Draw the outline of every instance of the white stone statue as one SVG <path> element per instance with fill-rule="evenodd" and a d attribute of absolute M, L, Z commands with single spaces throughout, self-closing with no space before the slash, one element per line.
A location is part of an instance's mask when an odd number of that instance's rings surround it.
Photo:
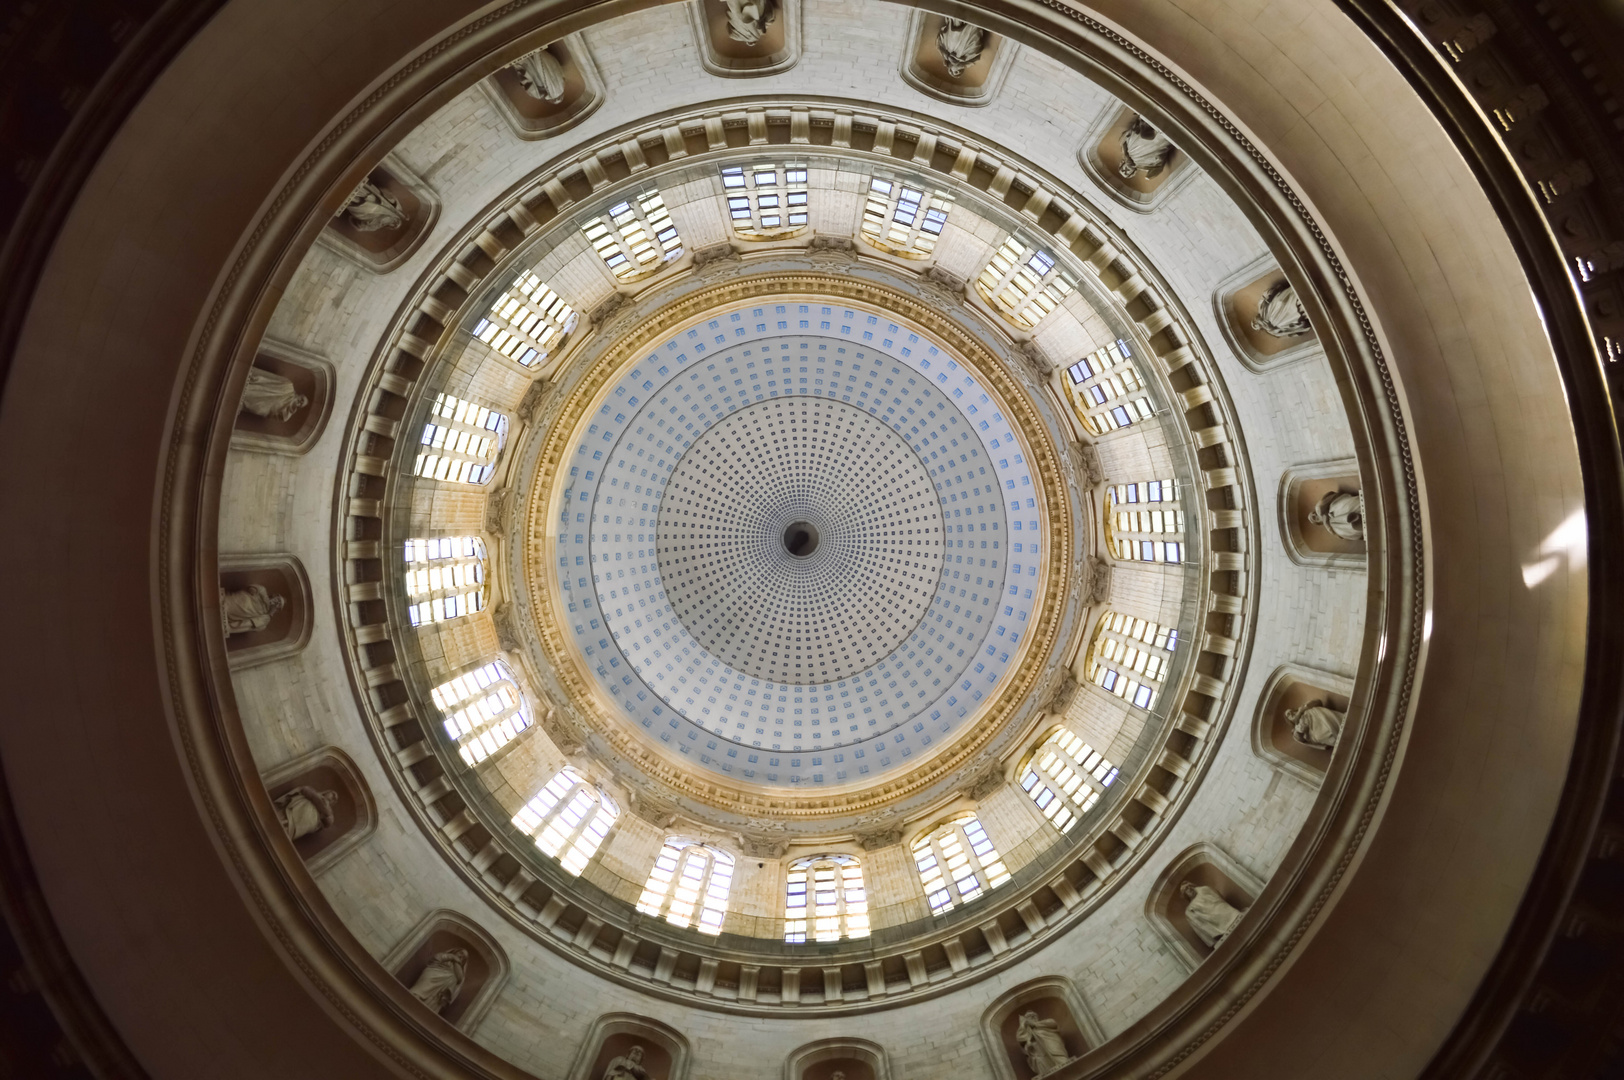
<path fill-rule="evenodd" d="M 1243 914 L 1241 910 L 1228 903 L 1217 891 L 1208 886 L 1185 882 L 1180 889 L 1187 902 L 1185 913 L 1187 920 L 1200 939 L 1210 947 L 1216 948 L 1239 922 Z"/>
<path fill-rule="evenodd" d="M 363 232 L 371 232 L 398 229 L 406 224 L 406 214 L 399 201 L 368 179 L 363 181 L 354 191 L 345 207 L 341 210 L 339 216 L 346 218 L 353 227 Z"/>
<path fill-rule="evenodd" d="M 1363 541 L 1365 537 L 1363 514 L 1362 492 L 1351 493 L 1332 491 L 1325 494 L 1307 516 L 1307 523 L 1323 527 L 1340 539 L 1351 541 Z"/>
<path fill-rule="evenodd" d="M 1306 335 L 1313 331 L 1305 310 L 1289 282 L 1279 281 L 1267 289 L 1260 299 L 1257 318 L 1251 323 L 1252 328 L 1276 337 L 1285 338 Z"/>
<path fill-rule="evenodd" d="M 1070 1058 L 1056 1021 L 1040 1018 L 1035 1011 L 1027 1011 L 1020 1016 L 1016 1032 L 1016 1038 L 1034 1075 L 1041 1076 L 1066 1063 Z"/>
<path fill-rule="evenodd" d="M 309 787 L 301 786 L 286 793 L 275 801 L 276 811 L 289 841 L 315 833 L 332 825 L 334 821 L 334 807 L 338 800 L 338 793 L 333 790 L 318 791 Z"/>
<path fill-rule="evenodd" d="M 235 634 L 265 630 L 277 612 L 283 608 L 286 602 L 284 597 L 270 593 L 263 585 L 253 584 L 244 589 L 229 591 L 220 589 L 220 598 L 223 627 L 227 636 Z"/>
<path fill-rule="evenodd" d="M 778 13 L 779 0 L 724 0 L 727 16 L 728 35 L 732 39 L 748 45 L 755 45 L 760 42 Z"/>
<path fill-rule="evenodd" d="M 1132 179 L 1141 171 L 1148 177 L 1156 177 L 1166 169 L 1175 151 L 1175 147 L 1167 137 L 1136 115 L 1124 131 L 1121 140 L 1122 160 L 1119 166 L 1119 174 L 1126 179 Z"/>
<path fill-rule="evenodd" d="M 936 38 L 937 47 L 947 73 L 955 79 L 962 77 L 965 71 L 979 60 L 985 49 L 990 35 L 988 31 L 961 20 L 944 18 Z"/>
<path fill-rule="evenodd" d="M 251 366 L 239 409 L 263 418 L 272 418 L 285 422 L 309 404 L 308 397 L 298 393 L 292 381 L 273 372 L 257 367 Z"/>
<path fill-rule="evenodd" d="M 650 1080 L 649 1074 L 642 1063 L 645 1051 L 640 1044 L 632 1044 L 624 1055 L 617 1057 L 610 1061 L 601 1080 Z"/>
<path fill-rule="evenodd" d="M 418 977 L 410 989 L 411 994 L 437 1014 L 443 1012 L 456 998 L 462 987 L 466 974 L 468 951 L 460 947 L 437 953 Z"/>
<path fill-rule="evenodd" d="M 1326 750 L 1334 749 L 1340 737 L 1346 718 L 1345 714 L 1333 709 L 1323 699 L 1315 699 L 1298 708 L 1287 710 L 1285 718 L 1292 728 L 1293 738 L 1299 743 Z"/>
<path fill-rule="evenodd" d="M 523 89 L 529 96 L 548 103 L 557 103 L 563 100 L 566 86 L 565 72 L 561 63 L 548 47 L 544 47 L 524 56 L 510 66 L 516 73 Z"/>

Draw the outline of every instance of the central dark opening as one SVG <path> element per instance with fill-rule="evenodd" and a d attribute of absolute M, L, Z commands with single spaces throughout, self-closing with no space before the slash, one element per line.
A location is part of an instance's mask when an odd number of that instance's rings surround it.
<path fill-rule="evenodd" d="M 797 557 L 805 557 L 810 555 L 816 550 L 819 540 L 818 530 L 811 523 L 804 521 L 796 521 L 787 527 L 784 534 L 784 544 L 790 554 Z"/>

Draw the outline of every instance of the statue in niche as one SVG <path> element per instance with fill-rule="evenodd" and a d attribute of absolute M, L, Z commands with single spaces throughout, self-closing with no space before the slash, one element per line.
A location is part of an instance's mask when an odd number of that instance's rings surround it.
<path fill-rule="evenodd" d="M 1363 541 L 1365 537 L 1363 514 L 1362 492 L 1351 493 L 1332 491 L 1325 494 L 1307 516 L 1308 524 L 1321 526 L 1340 539 L 1351 541 Z"/>
<path fill-rule="evenodd" d="M 984 52 L 990 36 L 988 31 L 959 19 L 944 18 L 937 34 L 936 44 L 947 73 L 953 78 L 961 78 L 967 69 L 978 61 Z"/>
<path fill-rule="evenodd" d="M 1064 1041 L 1058 1030 L 1058 1023 L 1051 1019 L 1041 1019 L 1035 1011 L 1027 1011 L 1020 1016 L 1016 1032 L 1016 1038 L 1034 1075 L 1040 1076 L 1054 1070 L 1070 1060 Z"/>
<path fill-rule="evenodd" d="M 757 45 L 767 33 L 768 28 L 778 14 L 780 0 L 724 0 L 727 16 L 727 30 L 729 38 L 747 45 Z"/>
<path fill-rule="evenodd" d="M 339 797 L 335 790 L 318 791 L 309 787 L 301 786 L 286 793 L 277 799 L 274 804 L 287 838 L 291 841 L 313 834 L 331 826 L 335 821 L 334 809 Z"/>
<path fill-rule="evenodd" d="M 561 102 L 565 94 L 566 84 L 565 72 L 561 63 L 548 47 L 543 47 L 522 57 L 509 66 L 517 75 L 522 88 L 529 96 L 542 101 L 555 104 Z"/>
<path fill-rule="evenodd" d="M 1332 708 L 1323 699 L 1316 699 L 1294 709 L 1286 710 L 1285 719 L 1291 726 L 1294 740 L 1305 745 L 1329 751 L 1335 749 L 1346 720 L 1345 714 Z"/>
<path fill-rule="evenodd" d="M 1185 915 L 1190 925 L 1200 939 L 1210 947 L 1216 948 L 1239 922 L 1243 914 L 1241 910 L 1228 903 L 1217 891 L 1206 885 L 1197 885 L 1187 881 L 1181 886 L 1181 892 L 1187 901 Z"/>
<path fill-rule="evenodd" d="M 418 977 L 410 989 L 411 994 L 438 1015 L 456 999 L 465 979 L 468 956 L 468 949 L 458 947 L 437 953 Z"/>
<path fill-rule="evenodd" d="M 1251 324 L 1252 328 L 1274 337 L 1285 338 L 1305 335 L 1312 332 L 1311 324 L 1293 286 L 1284 281 L 1279 281 L 1269 287 L 1260 298 L 1257 317 Z"/>
<path fill-rule="evenodd" d="M 1121 139 L 1122 160 L 1118 171 L 1124 179 L 1132 179 L 1142 171 L 1147 178 L 1154 178 L 1163 172 L 1171 161 L 1175 148 L 1169 139 L 1142 118 L 1136 115 L 1123 132 Z"/>
<path fill-rule="evenodd" d="M 285 423 L 309 404 L 309 398 L 298 392 L 293 382 L 283 376 L 256 366 L 250 368 L 239 409 L 262 418 L 273 418 Z"/>
<path fill-rule="evenodd" d="M 610 1061 L 601 1080 L 650 1080 L 649 1074 L 642 1063 L 645 1051 L 640 1044 L 632 1044 L 624 1055 L 617 1057 Z"/>
<path fill-rule="evenodd" d="M 222 620 L 226 636 L 265 630 L 275 616 L 285 605 L 286 601 L 284 597 L 272 593 L 263 585 L 253 584 L 242 590 L 225 591 L 222 587 L 220 594 Z"/>
<path fill-rule="evenodd" d="M 404 226 L 407 219 L 404 209 L 398 200 L 367 178 L 355 189 L 346 205 L 338 216 L 345 218 L 356 229 L 363 232 L 373 232 L 397 229 Z"/>

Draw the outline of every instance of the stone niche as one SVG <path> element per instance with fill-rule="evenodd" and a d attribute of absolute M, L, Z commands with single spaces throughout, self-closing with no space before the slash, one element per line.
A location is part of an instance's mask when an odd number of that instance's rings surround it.
<path fill-rule="evenodd" d="M 1283 336 L 1268 332 L 1258 326 L 1261 302 L 1275 287 L 1288 283 L 1287 277 L 1270 255 L 1264 255 L 1225 278 L 1213 293 L 1215 313 L 1224 334 L 1239 360 L 1252 371 L 1261 371 L 1312 357 L 1323 357 L 1321 343 L 1311 328 L 1305 333 Z"/>
<path fill-rule="evenodd" d="M 1362 523 L 1367 530 L 1369 518 L 1364 514 L 1362 486 L 1357 462 L 1352 458 L 1333 461 L 1288 469 L 1283 475 L 1279 495 L 1279 517 L 1283 543 L 1292 560 L 1300 565 L 1366 570 L 1368 561 L 1368 541 L 1366 537 L 1341 536 L 1329 526 L 1309 519 L 1328 498 L 1344 505 L 1359 505 Z M 1335 498 L 1343 495 L 1352 497 L 1356 502 Z"/>
<path fill-rule="evenodd" d="M 419 247 L 438 217 L 441 204 L 432 189 L 392 152 L 369 172 L 365 179 L 398 204 L 404 220 L 399 226 L 364 230 L 341 204 L 318 238 L 321 243 L 353 262 L 375 273 L 387 273 L 402 264 Z"/>
<path fill-rule="evenodd" d="M 512 64 L 505 65 L 480 83 L 483 92 L 519 138 L 531 141 L 555 136 L 585 120 L 602 104 L 605 96 L 604 84 L 584 38 L 577 33 L 544 45 L 539 44 L 520 56 L 544 47 L 557 61 L 563 73 L 564 89 L 560 101 L 548 101 L 528 93 L 518 72 Z"/>
<path fill-rule="evenodd" d="M 1272 673 L 1260 698 L 1252 732 L 1253 751 L 1275 767 L 1314 787 L 1319 786 L 1335 752 L 1304 743 L 1295 738 L 1286 714 L 1290 710 L 1319 701 L 1346 715 L 1349 710 L 1353 688 L 1352 679 L 1294 665 L 1284 665 Z"/>
<path fill-rule="evenodd" d="M 509 975 L 509 962 L 497 943 L 484 929 L 458 913 L 443 909 L 430 912 L 383 961 L 384 965 L 404 987 L 411 988 L 438 954 L 455 949 L 465 950 L 468 957 L 463 982 L 438 1015 L 464 1033 L 471 1033 L 489 1010 Z"/>
<path fill-rule="evenodd" d="M 835 1080 L 837 1072 L 842 1080 L 890 1080 L 888 1063 L 883 1047 L 869 1041 L 855 1038 L 831 1038 L 808 1044 L 797 1049 L 785 1061 L 784 1080 Z"/>
<path fill-rule="evenodd" d="M 1176 857 L 1158 877 L 1146 902 L 1146 916 L 1171 951 L 1192 971 L 1216 949 L 1206 943 L 1191 924 L 1186 913 L 1188 902 L 1182 891 L 1185 884 L 1210 887 L 1226 902 L 1244 914 L 1262 892 L 1263 882 L 1240 865 L 1228 854 L 1214 844 L 1203 842 L 1190 847 Z"/>
<path fill-rule="evenodd" d="M 1039 1020 L 1053 1023 L 1055 1032 L 1065 1045 L 1068 1059 L 1078 1057 L 1106 1040 L 1103 1032 L 1071 980 L 1062 976 L 1050 976 L 1023 983 L 996 999 L 981 1017 L 981 1031 L 989 1062 L 997 1080 L 1031 1080 L 1037 1076 L 1017 1037 L 1022 1017 L 1027 1012 L 1036 1013 Z"/>
<path fill-rule="evenodd" d="M 318 793 L 332 792 L 335 796 L 330 809 L 331 823 L 291 841 L 312 875 L 318 873 L 335 863 L 372 833 L 377 823 L 376 805 L 354 762 L 337 747 L 325 747 L 276 767 L 264 775 L 263 780 L 274 808 L 289 796 L 305 788 Z"/>
<path fill-rule="evenodd" d="M 706 71 L 719 77 L 750 77 L 777 74 L 794 66 L 801 56 L 801 0 L 756 0 L 763 8 L 746 7 L 752 0 L 734 0 L 735 19 L 741 23 L 737 37 L 731 29 L 729 5 L 725 0 L 689 0 L 689 14 L 702 64 Z M 772 13 L 763 26 L 759 18 L 752 20 L 753 11 L 768 9 Z M 743 40 L 756 35 L 755 40 Z"/>
<path fill-rule="evenodd" d="M 1173 145 L 1164 161 L 1132 170 L 1132 175 L 1124 175 L 1123 166 L 1128 157 L 1127 144 L 1131 128 L 1142 133 L 1142 125 L 1151 123 L 1126 106 L 1114 102 L 1098 115 L 1087 131 L 1078 153 L 1078 159 L 1084 170 L 1117 201 L 1134 210 L 1148 213 L 1157 207 L 1199 172 L 1187 154 Z"/>
<path fill-rule="evenodd" d="M 290 656 L 302 650 L 311 638 L 314 609 L 311 586 L 303 566 L 294 556 L 278 554 L 221 555 L 219 571 L 219 602 L 216 610 L 230 667 L 238 670 Z"/>
<path fill-rule="evenodd" d="M 654 1019 L 627 1013 L 601 1015 L 594 1023 L 579 1051 L 569 1074 L 569 1080 L 600 1080 L 615 1059 L 626 1056 L 637 1046 L 642 1050 L 641 1064 L 650 1080 L 687 1080 L 690 1052 L 686 1038 L 669 1026 Z"/>
<path fill-rule="evenodd" d="M 284 405 L 274 397 L 274 390 L 245 384 L 244 402 L 236 415 L 231 442 L 232 448 L 271 453 L 304 454 L 317 442 L 325 429 L 332 407 L 335 372 L 332 364 L 325 359 L 286 344 L 267 339 L 261 342 L 253 361 L 253 368 L 291 384 L 293 393 L 305 400 L 302 406 L 291 400 Z"/>
<path fill-rule="evenodd" d="M 1018 51 L 1016 43 L 987 32 L 980 54 L 957 75 L 951 71 L 937 42 L 947 17 L 914 8 L 910 19 L 901 73 L 905 81 L 916 90 L 949 103 L 972 107 L 986 105 L 992 100 L 1006 78 Z"/>

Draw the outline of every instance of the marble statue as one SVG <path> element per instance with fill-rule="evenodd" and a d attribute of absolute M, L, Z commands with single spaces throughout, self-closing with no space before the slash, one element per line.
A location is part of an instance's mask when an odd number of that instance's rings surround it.
<path fill-rule="evenodd" d="M 1325 494 L 1307 516 L 1308 523 L 1323 527 L 1340 539 L 1351 541 L 1364 541 L 1364 535 L 1362 492 L 1351 493 L 1332 491 Z"/>
<path fill-rule="evenodd" d="M 565 95 L 566 79 L 563 66 L 549 48 L 543 47 L 524 56 L 509 66 L 516 72 L 523 90 L 531 97 L 549 103 L 560 103 Z"/>
<path fill-rule="evenodd" d="M 417 978 L 410 990 L 411 994 L 437 1014 L 443 1012 L 456 998 L 465 980 L 468 957 L 468 950 L 459 947 L 437 953 Z"/>
<path fill-rule="evenodd" d="M 1293 737 L 1299 743 L 1325 750 L 1332 750 L 1336 746 L 1346 719 L 1345 714 L 1332 708 L 1323 699 L 1316 699 L 1297 708 L 1286 711 L 1285 718 L 1291 726 Z"/>
<path fill-rule="evenodd" d="M 1166 169 L 1176 149 L 1169 139 L 1139 116 L 1135 116 L 1125 129 L 1121 138 L 1122 160 L 1118 171 L 1124 179 L 1131 179 L 1141 172 L 1147 177 L 1156 177 Z"/>
<path fill-rule="evenodd" d="M 845 1080 L 845 1073 L 840 1070 L 835 1070 L 831 1075 L 831 1080 Z"/>
<path fill-rule="evenodd" d="M 961 20 L 944 18 L 936 38 L 936 44 L 947 73 L 955 79 L 962 77 L 966 70 L 977 62 L 984 52 L 990 36 L 988 31 Z"/>
<path fill-rule="evenodd" d="M 723 0 L 726 9 L 728 34 L 731 39 L 749 45 L 757 45 L 766 34 L 769 26 L 778 14 L 779 0 Z"/>
<path fill-rule="evenodd" d="M 1305 310 L 1289 282 L 1279 281 L 1269 287 L 1260 298 L 1257 317 L 1251 324 L 1252 328 L 1274 337 L 1285 338 L 1306 335 L 1313 331 Z"/>
<path fill-rule="evenodd" d="M 239 410 L 264 418 L 272 418 L 285 422 L 309 404 L 309 398 L 297 392 L 294 383 L 283 376 L 259 367 L 250 367 Z"/>
<path fill-rule="evenodd" d="M 283 608 L 286 602 L 285 598 L 271 593 L 263 585 L 255 584 L 244 589 L 230 591 L 220 590 L 221 615 L 226 635 L 266 630 L 277 612 Z"/>
<path fill-rule="evenodd" d="M 1217 891 L 1208 886 L 1185 882 L 1180 889 L 1187 902 L 1185 914 L 1190 925 L 1200 939 L 1210 947 L 1216 948 L 1240 921 L 1243 913 L 1225 900 Z"/>
<path fill-rule="evenodd" d="M 1027 1011 L 1020 1016 L 1016 1032 L 1016 1039 L 1026 1058 L 1029 1067 L 1035 1076 L 1046 1074 L 1066 1063 L 1070 1058 L 1056 1021 L 1048 1019 L 1041 1019 L 1035 1011 Z"/>
<path fill-rule="evenodd" d="M 400 202 L 369 179 L 363 181 L 354 191 L 339 216 L 346 218 L 353 227 L 362 232 L 374 232 L 401 228 L 406 222 L 406 214 Z"/>
<path fill-rule="evenodd" d="M 610 1061 L 601 1080 L 651 1080 L 642 1062 L 645 1051 L 640 1044 L 632 1044 L 624 1055 L 617 1057 Z"/>
<path fill-rule="evenodd" d="M 276 811 L 289 841 L 315 833 L 332 825 L 334 821 L 334 807 L 338 800 L 338 793 L 333 790 L 318 791 L 309 787 L 301 786 L 286 793 L 275 801 Z"/>

